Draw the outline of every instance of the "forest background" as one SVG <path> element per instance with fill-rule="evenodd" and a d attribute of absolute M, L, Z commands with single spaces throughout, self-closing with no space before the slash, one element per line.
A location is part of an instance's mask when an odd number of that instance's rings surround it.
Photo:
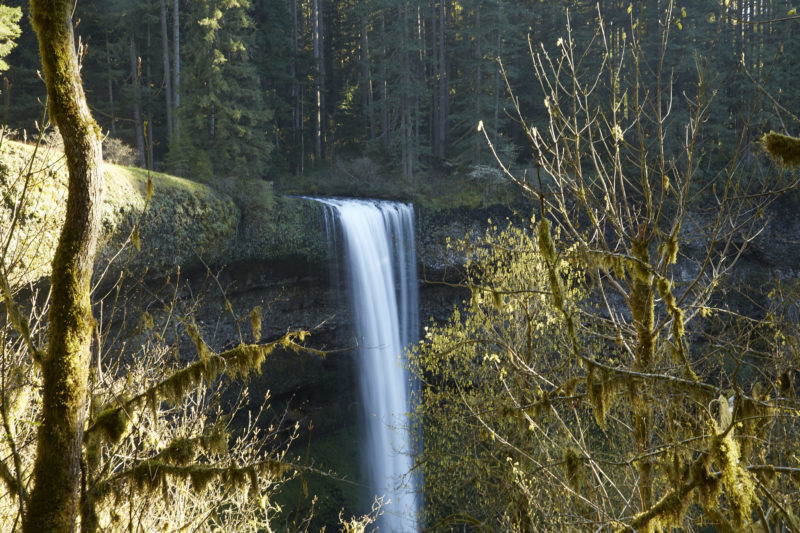
<path fill-rule="evenodd" d="M 82 74 L 90 106 L 104 132 L 135 148 L 133 163 L 185 176 L 209 180 L 264 178 L 290 191 L 348 194 L 414 191 L 413 183 L 491 166 L 494 162 L 486 143 L 474 128 L 482 120 L 504 161 L 525 163 L 530 157 L 524 131 L 517 125 L 497 59 L 501 59 L 523 116 L 533 124 L 546 120 L 547 112 L 530 64 L 528 41 L 553 45 L 564 35 L 567 8 L 573 19 L 573 41 L 587 44 L 596 38 L 599 11 L 607 25 L 612 54 L 620 51 L 633 30 L 647 57 L 658 57 L 662 11 L 658 1 L 555 2 L 488 0 L 303 0 L 117 0 L 101 1 L 83 0 L 75 14 L 82 55 Z M 675 24 L 664 66 L 672 73 L 673 93 L 681 96 L 695 83 L 698 64 L 707 72 L 706 81 L 719 91 L 703 134 L 707 170 L 729 161 L 732 142 L 747 121 L 755 131 L 783 130 L 800 87 L 794 84 L 797 21 L 769 24 L 741 23 L 786 17 L 793 7 L 789 1 L 699 0 L 675 6 Z M 10 90 L 4 92 L 8 126 L 29 131 L 40 115 L 45 86 L 36 73 L 40 67 L 34 33 L 23 15 L 20 43 L 8 58 Z M 603 60 L 603 48 L 587 46 L 581 65 L 588 69 Z M 322 170 L 311 183 L 295 178 Z M 13 0 L 6 4 L 28 10 L 27 1 Z M 760 88 L 774 97 L 774 103 L 761 97 Z M 754 115 L 751 103 L 766 101 Z"/>

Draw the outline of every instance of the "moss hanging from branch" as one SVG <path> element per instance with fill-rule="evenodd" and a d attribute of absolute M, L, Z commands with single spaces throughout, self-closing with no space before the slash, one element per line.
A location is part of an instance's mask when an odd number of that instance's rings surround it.
<path fill-rule="evenodd" d="M 205 358 L 174 372 L 164 380 L 152 387 L 115 407 L 104 410 L 90 423 L 85 436 L 98 434 L 111 442 L 117 442 L 127 429 L 129 413 L 146 405 L 155 406 L 161 401 L 175 402 L 183 398 L 185 394 L 204 381 L 209 382 L 225 372 L 234 377 L 245 375 L 252 371 L 259 372 L 267 356 L 278 346 L 295 350 L 304 350 L 323 355 L 323 353 L 300 346 L 294 340 L 302 341 L 308 333 L 304 331 L 289 332 L 277 340 L 263 345 L 241 345 L 217 355 L 211 351 L 196 332 L 196 345 L 205 347 Z"/>
<path fill-rule="evenodd" d="M 790 136 L 781 134 L 772 131 L 762 137 L 762 141 L 767 152 L 774 158 L 780 161 L 787 166 L 794 167 L 800 165 L 800 138 Z"/>

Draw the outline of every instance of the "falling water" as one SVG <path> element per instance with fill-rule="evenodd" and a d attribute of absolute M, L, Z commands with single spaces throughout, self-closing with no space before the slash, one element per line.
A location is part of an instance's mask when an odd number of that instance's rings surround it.
<path fill-rule="evenodd" d="M 410 377 L 401 360 L 404 350 L 418 339 L 418 295 L 412 206 L 395 202 L 346 199 L 316 199 L 327 206 L 326 229 L 330 241 L 341 230 L 345 260 L 344 269 L 348 277 L 359 347 L 357 356 L 360 387 L 366 423 L 366 456 L 370 482 L 376 493 L 389 501 L 380 520 L 380 531 L 404 533 L 418 530 L 417 521 L 418 503 L 410 453 L 412 444 L 405 414 L 409 411 Z"/>

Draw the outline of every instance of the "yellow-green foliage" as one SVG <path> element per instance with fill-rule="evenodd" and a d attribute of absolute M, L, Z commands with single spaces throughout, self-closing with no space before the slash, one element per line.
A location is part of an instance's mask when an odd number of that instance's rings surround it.
<path fill-rule="evenodd" d="M 12 286 L 23 284 L 48 274 L 65 212 L 67 176 L 63 155 L 43 146 L 36 151 L 33 147 L 5 139 L 0 146 L 0 235 L 3 245 L 10 236 L 8 249 L 2 260 Z"/>
<path fill-rule="evenodd" d="M 585 393 L 582 367 L 568 355 L 561 313 L 554 310 L 550 292 L 549 272 L 537 245 L 536 223 L 529 226 L 491 227 L 480 241 L 453 243 L 453 255 L 468 257 L 466 283 L 472 295 L 445 325 L 428 325 L 425 337 L 412 358 L 412 369 L 425 380 L 418 412 L 425 456 L 421 464 L 428 517 L 433 523 L 445 518 L 442 529 L 464 523 L 484 523 L 491 529 L 511 531 L 558 516 L 562 512 L 571 512 L 577 500 L 555 485 L 535 483 L 530 474 L 544 466 L 563 478 L 565 440 L 554 425 L 553 415 L 576 402 L 581 403 Z M 549 257 L 556 260 L 555 268 L 563 291 L 563 304 L 570 313 L 580 295 L 576 274 L 557 259 L 552 248 Z M 580 458 L 566 463 L 573 481 L 583 469 Z M 547 502 L 548 516 L 535 516 L 542 511 L 537 502 Z M 575 421 L 568 412 L 565 418 L 571 426 Z"/>
<path fill-rule="evenodd" d="M 15 39 L 19 37 L 22 32 L 18 23 L 22 15 L 22 10 L 18 7 L 11 7 L 4 5 L 0 5 L 0 73 L 8 70 L 9 66 L 4 59 L 16 45 Z"/>

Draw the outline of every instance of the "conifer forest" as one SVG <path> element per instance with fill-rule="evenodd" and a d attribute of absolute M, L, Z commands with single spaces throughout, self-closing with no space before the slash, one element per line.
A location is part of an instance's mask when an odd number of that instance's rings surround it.
<path fill-rule="evenodd" d="M 788 0 L 0 0 L 0 532 L 482 532 L 800 532 L 800 3 Z"/>

